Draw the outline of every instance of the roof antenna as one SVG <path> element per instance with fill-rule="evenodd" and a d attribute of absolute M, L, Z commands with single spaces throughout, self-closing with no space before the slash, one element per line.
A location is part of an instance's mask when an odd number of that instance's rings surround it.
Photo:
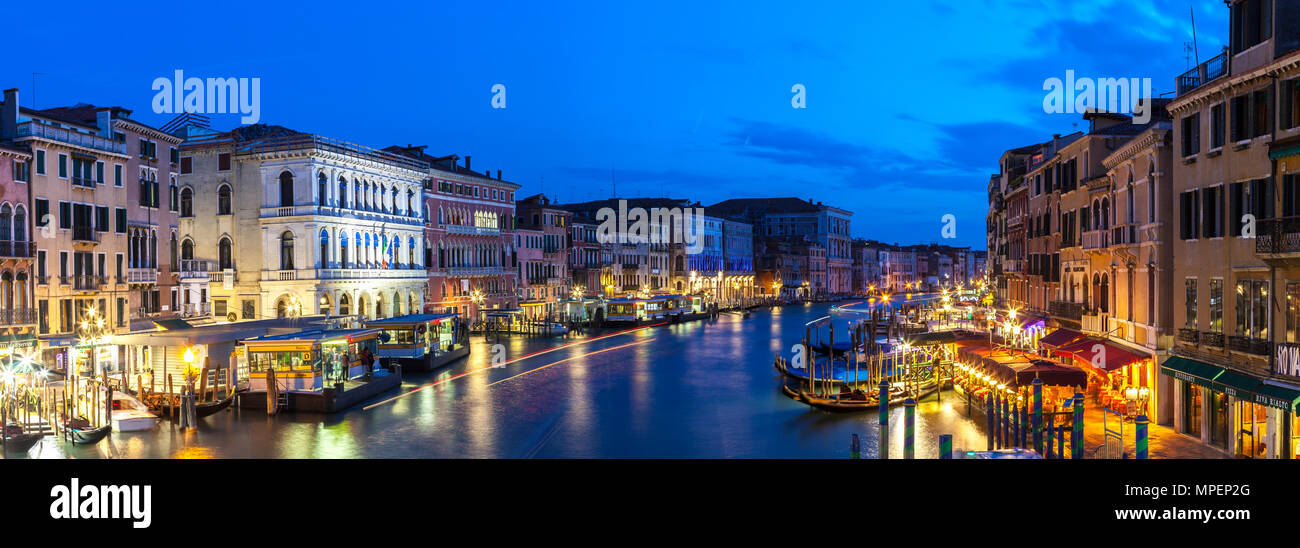
<path fill-rule="evenodd" d="M 1194 18 L 1194 8 L 1189 1 L 1189 12 L 1191 23 L 1191 27 L 1193 40 L 1192 44 L 1193 54 L 1196 62 L 1195 66 L 1199 66 L 1199 49 L 1197 43 L 1197 41 Z"/>

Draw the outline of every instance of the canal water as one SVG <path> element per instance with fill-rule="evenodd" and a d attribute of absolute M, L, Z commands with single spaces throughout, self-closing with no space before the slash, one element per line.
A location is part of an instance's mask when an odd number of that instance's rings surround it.
<path fill-rule="evenodd" d="M 434 373 L 409 375 L 402 387 L 342 413 L 327 415 L 285 413 L 273 418 L 256 409 L 233 410 L 204 418 L 196 430 L 182 433 L 166 421 L 153 431 L 114 434 L 108 442 L 76 448 L 49 436 L 28 454 L 35 458 L 773 458 L 848 458 L 851 434 L 860 435 L 865 459 L 877 455 L 877 413 L 833 414 L 812 410 L 780 394 L 780 376 L 772 366 L 775 354 L 790 355 L 792 345 L 803 336 L 805 323 L 829 314 L 830 304 L 817 304 L 754 311 L 748 318 L 727 314 L 712 320 L 574 338 L 503 338 L 505 366 L 491 367 L 494 342 L 475 335 L 470 357 Z M 935 458 L 939 434 L 953 434 L 955 449 L 985 447 L 982 418 L 977 412 L 967 419 L 966 404 L 950 391 L 928 397 L 918 406 L 917 457 Z M 890 455 L 901 458 L 903 410 L 891 410 Z"/>

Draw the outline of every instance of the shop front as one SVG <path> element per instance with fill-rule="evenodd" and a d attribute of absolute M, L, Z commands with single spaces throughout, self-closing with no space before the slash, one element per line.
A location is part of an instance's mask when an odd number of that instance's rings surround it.
<path fill-rule="evenodd" d="M 1300 398 L 1300 386 L 1289 386 L 1272 379 L 1265 379 L 1245 372 L 1182 356 L 1172 356 L 1160 365 L 1160 372 L 1175 381 L 1175 430 L 1239 458 L 1296 458 L 1297 452 L 1296 408 Z"/>
<path fill-rule="evenodd" d="M 1055 355 L 1088 372 L 1093 381 L 1089 383 L 1089 394 L 1103 407 L 1133 420 L 1141 414 L 1158 423 L 1165 422 L 1159 412 L 1156 370 L 1156 360 L 1149 354 L 1123 346 L 1110 340 L 1093 337 L 1074 337 L 1072 341 L 1051 349 Z M 1066 337 L 1061 337 L 1049 342 L 1056 342 Z"/>

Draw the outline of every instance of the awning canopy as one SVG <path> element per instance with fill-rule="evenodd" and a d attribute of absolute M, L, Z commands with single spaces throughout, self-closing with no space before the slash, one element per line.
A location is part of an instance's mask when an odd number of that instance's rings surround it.
<path fill-rule="evenodd" d="M 912 335 L 905 338 L 905 342 L 912 346 L 928 346 L 944 344 L 951 344 L 960 341 L 985 341 L 987 337 L 973 331 L 965 330 L 949 330 L 945 331 L 926 332 Z"/>
<path fill-rule="evenodd" d="M 1040 343 L 1046 345 L 1054 347 L 1060 347 L 1075 341 L 1083 336 L 1080 332 L 1064 328 L 1060 328 L 1041 338 Z"/>
<path fill-rule="evenodd" d="M 1180 356 L 1171 356 L 1161 364 L 1160 373 L 1194 384 L 1211 388 L 1216 388 L 1213 379 L 1224 369 L 1207 363 Z"/>
<path fill-rule="evenodd" d="M 1297 413 L 1297 405 L 1300 405 L 1300 390 L 1265 383 L 1255 388 L 1253 394 L 1253 400 L 1255 403 L 1285 410 L 1291 413 Z"/>
<path fill-rule="evenodd" d="M 1016 374 L 1016 381 L 1019 386 L 1030 386 L 1036 378 L 1042 380 L 1045 386 L 1074 386 L 1082 388 L 1087 386 L 1087 373 L 1079 368 L 1068 366 L 1048 360 L 1035 360 L 1030 367 L 1019 370 Z"/>
<path fill-rule="evenodd" d="M 1093 337 L 1087 337 L 1057 348 L 1055 354 L 1073 356 L 1102 371 L 1109 372 L 1142 360 L 1145 356 L 1137 354 L 1109 341 Z"/>

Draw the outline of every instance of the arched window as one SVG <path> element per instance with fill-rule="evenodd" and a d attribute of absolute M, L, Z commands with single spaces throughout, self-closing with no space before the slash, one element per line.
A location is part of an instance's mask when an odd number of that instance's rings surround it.
<path fill-rule="evenodd" d="M 328 233 L 324 228 L 320 232 L 320 249 L 319 262 L 320 268 L 329 268 L 329 237 Z"/>
<path fill-rule="evenodd" d="M 224 270 L 233 268 L 232 255 L 232 247 L 231 240 L 227 237 L 222 237 L 219 242 L 218 247 L 218 256 L 219 268 Z"/>
<path fill-rule="evenodd" d="M 328 206 L 327 195 L 328 187 L 327 182 L 327 178 L 323 171 L 318 176 L 318 192 L 317 203 L 322 206 Z"/>
<path fill-rule="evenodd" d="M 294 199 L 293 176 L 290 172 L 286 171 L 280 174 L 279 179 L 280 203 L 280 207 L 289 207 L 294 205 Z"/>
<path fill-rule="evenodd" d="M 346 293 L 342 293 L 339 298 L 339 315 L 348 315 L 350 312 L 350 298 Z"/>
<path fill-rule="evenodd" d="M 288 313 L 288 306 L 287 299 L 283 298 L 276 301 L 276 318 L 283 318 L 287 317 Z"/>
<path fill-rule="evenodd" d="M 340 261 L 339 268 L 349 268 L 348 261 L 348 238 L 346 233 L 340 233 L 339 239 L 340 241 Z"/>
<path fill-rule="evenodd" d="M 172 271 L 176 271 L 178 264 L 178 241 L 175 232 L 172 232 L 170 236 L 169 247 L 169 256 L 170 260 L 169 265 Z"/>
<path fill-rule="evenodd" d="M 287 230 L 280 236 L 280 270 L 290 270 L 294 269 L 293 254 L 293 234 Z"/>
<path fill-rule="evenodd" d="M 193 192 L 191 188 L 187 187 L 181 190 L 180 197 L 180 217 L 193 217 Z"/>
<path fill-rule="evenodd" d="M 15 242 L 27 242 L 26 217 L 26 213 L 25 209 L 22 205 L 18 205 L 15 210 L 13 237 Z"/>
<path fill-rule="evenodd" d="M 351 200 L 352 209 L 357 210 L 362 210 L 364 203 L 361 184 L 358 182 L 353 182 L 353 194 Z"/>
<path fill-rule="evenodd" d="M 0 208 L 0 242 L 4 242 L 4 246 L 10 246 L 12 239 L 12 226 L 13 218 L 12 209 L 9 204 L 3 204 Z M 7 252 L 11 250 L 4 250 Z"/>
<path fill-rule="evenodd" d="M 194 246 L 193 241 L 188 238 L 182 242 L 181 247 L 181 260 L 193 260 L 193 250 Z"/>
<path fill-rule="evenodd" d="M 338 193 L 336 197 L 335 204 L 339 207 L 345 207 L 347 195 L 347 182 L 345 178 L 340 177 L 338 185 Z"/>
<path fill-rule="evenodd" d="M 221 184 L 218 190 L 218 215 L 228 215 L 232 213 L 232 190 L 230 185 L 226 184 Z"/>
<path fill-rule="evenodd" d="M 320 296 L 319 301 L 319 312 L 322 314 L 327 316 L 331 314 L 331 304 L 329 295 L 325 294 Z"/>

